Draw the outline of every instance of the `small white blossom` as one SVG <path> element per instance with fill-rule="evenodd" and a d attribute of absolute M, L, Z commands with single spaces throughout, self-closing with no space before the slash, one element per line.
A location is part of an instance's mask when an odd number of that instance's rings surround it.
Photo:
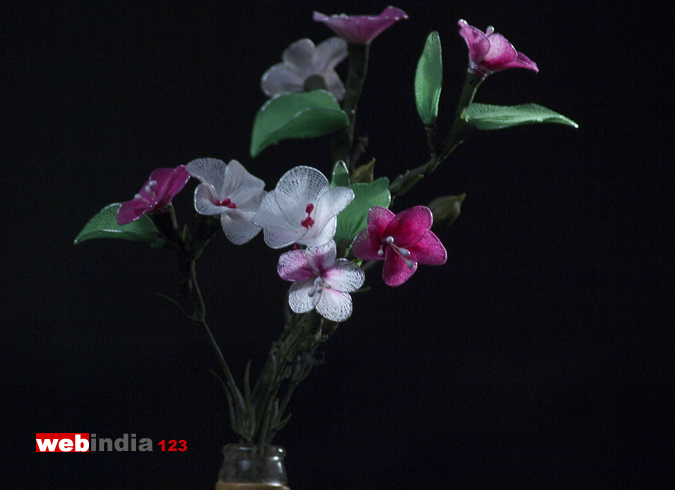
<path fill-rule="evenodd" d="M 347 43 L 339 37 L 332 37 L 315 46 L 311 40 L 305 38 L 295 42 L 284 51 L 282 56 L 283 62 L 273 66 L 262 76 L 261 85 L 263 91 L 269 98 L 279 93 L 288 91 L 303 92 L 305 80 L 313 75 L 318 75 L 323 77 L 329 90 L 338 101 L 342 100 L 345 95 L 345 88 L 334 68 L 338 64 L 347 57 Z"/>
<path fill-rule="evenodd" d="M 194 202 L 195 208 L 200 214 L 209 215 L 220 215 L 222 227 L 227 238 L 233 243 L 238 245 L 248 242 L 260 232 L 261 228 L 251 221 L 266 193 L 263 189 L 265 184 L 262 180 L 252 175 L 236 160 L 231 160 L 229 164 L 217 159 L 209 158 L 193 160 L 186 166 L 189 174 L 203 182 L 195 189 Z"/>
<path fill-rule="evenodd" d="M 252 221 L 263 228 L 265 243 L 272 248 L 277 249 L 296 243 L 310 247 L 317 247 L 331 241 L 336 232 L 337 216 L 354 199 L 354 192 L 346 187 L 338 187 L 330 188 L 327 178 L 318 170 L 311 167 L 298 166 L 285 173 L 279 181 L 275 190 L 269 192 L 262 201 L 259 210 Z"/>

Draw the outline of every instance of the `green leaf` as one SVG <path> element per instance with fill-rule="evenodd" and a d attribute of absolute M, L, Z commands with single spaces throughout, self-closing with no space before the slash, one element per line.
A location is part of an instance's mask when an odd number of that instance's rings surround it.
<path fill-rule="evenodd" d="M 478 130 L 492 130 L 532 123 L 553 123 L 567 125 L 575 128 L 579 127 L 575 122 L 558 113 L 539 105 L 533 103 L 514 106 L 501 106 L 476 103 L 472 103 L 469 107 L 467 113 L 467 120 L 473 124 Z"/>
<path fill-rule="evenodd" d="M 269 145 L 275 144 L 284 139 L 297 138 L 308 138 L 321 136 L 335 132 L 349 126 L 349 119 L 332 94 L 324 90 L 316 90 L 302 93 L 290 92 L 280 93 L 264 104 L 257 114 L 254 123 L 250 151 L 252 157 L 256 156 Z"/>
<path fill-rule="evenodd" d="M 367 216 L 371 207 L 376 206 L 380 206 L 388 208 L 391 200 L 391 195 L 389 191 L 389 179 L 384 176 L 371 183 L 356 183 L 349 186 L 354 192 L 356 198 L 338 215 L 337 228 L 334 239 L 336 242 L 345 239 L 351 242 L 358 233 L 367 227 Z"/>
<path fill-rule="evenodd" d="M 87 223 L 74 240 L 74 244 L 78 244 L 90 239 L 101 238 L 114 238 L 135 241 L 147 242 L 159 245 L 161 235 L 149 216 L 143 215 L 140 219 L 122 226 L 117 223 L 117 212 L 122 203 L 114 203 L 105 207 Z"/>
<path fill-rule="evenodd" d="M 332 173 L 332 179 L 331 177 L 330 187 L 342 186 L 347 187 L 350 185 L 350 179 L 349 172 L 344 161 L 338 161 L 334 166 Z"/>
<path fill-rule="evenodd" d="M 425 45 L 424 50 L 418 62 L 415 79 L 415 93 L 417 108 L 419 114 L 424 124 L 428 126 L 432 124 L 437 118 L 442 81 L 442 57 L 440 39 L 437 31 L 433 31 L 428 35 Z"/>

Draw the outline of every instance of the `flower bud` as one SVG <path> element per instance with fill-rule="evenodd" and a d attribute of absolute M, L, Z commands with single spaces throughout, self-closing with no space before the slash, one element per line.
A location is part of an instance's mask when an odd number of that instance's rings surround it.
<path fill-rule="evenodd" d="M 432 212 L 434 221 L 432 229 L 439 230 L 445 228 L 454 222 L 460 214 L 461 205 L 467 194 L 464 193 L 459 195 L 452 195 L 439 197 L 433 200 L 428 206 Z"/>
<path fill-rule="evenodd" d="M 351 175 L 349 180 L 353 183 L 372 183 L 374 179 L 374 169 L 375 159 L 372 159 L 369 163 L 357 167 Z"/>

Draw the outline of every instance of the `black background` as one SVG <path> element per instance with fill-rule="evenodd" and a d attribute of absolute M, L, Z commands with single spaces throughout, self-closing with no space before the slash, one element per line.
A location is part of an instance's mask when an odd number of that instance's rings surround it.
<path fill-rule="evenodd" d="M 366 156 L 377 158 L 376 175 L 392 177 L 427 160 L 426 139 L 414 107 L 413 77 L 427 33 L 438 29 L 443 47 L 445 80 L 440 103 L 446 126 L 462 86 L 467 53 L 455 22 L 461 18 L 482 29 L 490 24 L 539 65 L 540 73 L 512 69 L 487 78 L 475 100 L 494 104 L 540 103 L 577 121 L 580 129 L 542 124 L 472 135 L 439 170 L 395 203 L 398 211 L 444 194 L 468 193 L 459 220 L 441 236 L 450 255 L 445 267 L 422 267 L 406 285 L 391 289 L 382 284 L 377 267 L 367 275 L 372 292 L 354 298 L 354 314 L 323 347 L 325 360 L 298 389 L 291 405 L 292 420 L 275 442 L 286 448 L 291 489 L 410 488 L 638 488 L 675 479 L 673 322 L 667 310 L 673 291 L 672 241 L 673 141 L 669 42 L 657 22 L 670 10 L 632 13 L 610 2 L 398 2 L 409 15 L 374 41 L 368 78 L 359 107 L 357 134 L 371 137 Z M 154 293 L 177 294 L 175 262 L 169 252 L 135 243 L 101 239 L 73 247 L 73 239 L 91 216 L 106 204 L 130 199 L 154 168 L 178 166 L 198 157 L 237 159 L 271 188 L 291 166 L 308 165 L 330 172 L 326 140 L 286 141 L 252 159 L 247 154 L 253 117 L 265 100 L 258 80 L 292 42 L 306 36 L 318 43 L 333 33 L 311 19 L 312 12 L 379 13 L 386 4 L 371 2 L 171 2 L 3 2 L 0 6 L 0 76 L 3 219 L 2 380 L 5 449 L 0 471 L 7 487 L 44 488 L 213 488 L 221 461 L 220 446 L 233 441 L 223 393 L 208 371 L 218 365 L 204 334 Z M 239 248 L 219 236 L 211 245 L 198 265 L 210 323 L 237 377 L 250 356 L 258 367 L 282 325 L 281 305 L 287 284 L 274 272 L 278 255 L 258 239 Z M 187 453 L 141 453 L 33 454 L 30 436 L 35 432 L 87 432 L 110 438 L 133 433 L 139 438 L 187 440 Z M 192 182 L 174 201 L 182 219 L 190 219 Z"/>

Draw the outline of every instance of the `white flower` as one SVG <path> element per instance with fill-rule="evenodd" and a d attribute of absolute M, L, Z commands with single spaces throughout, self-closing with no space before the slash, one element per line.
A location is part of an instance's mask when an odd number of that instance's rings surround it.
<path fill-rule="evenodd" d="M 346 320 L 352 314 L 352 302 L 351 297 L 348 293 L 356 290 L 362 286 L 365 279 L 365 272 L 354 263 L 344 258 L 336 259 L 336 246 L 333 240 L 320 247 L 290 251 L 281 255 L 278 265 L 278 273 L 283 279 L 296 282 L 290 287 L 289 298 L 289 304 L 292 310 L 297 313 L 304 313 L 315 309 L 320 315 L 329 320 L 339 322 Z"/>
<path fill-rule="evenodd" d="M 345 87 L 333 68 L 347 57 L 347 43 L 339 37 L 332 37 L 315 46 L 311 40 L 305 38 L 295 42 L 284 51 L 282 56 L 283 62 L 275 65 L 266 71 L 261 80 L 261 86 L 264 93 L 270 97 L 286 91 L 305 92 L 304 85 L 306 79 L 313 75 L 319 75 L 323 77 L 329 90 L 339 102 L 345 95 Z"/>
<path fill-rule="evenodd" d="M 220 160 L 211 158 L 193 160 L 187 166 L 188 173 L 202 182 L 195 190 L 194 201 L 195 208 L 200 214 L 209 215 L 220 215 L 222 227 L 227 238 L 233 243 L 239 245 L 247 242 L 260 232 L 260 227 L 252 222 L 252 218 L 258 210 L 261 202 L 266 193 L 263 189 L 265 184 L 262 180 L 253 176 L 236 160 L 232 160 L 227 164 Z"/>
<path fill-rule="evenodd" d="M 298 166 L 285 173 L 279 181 L 275 190 L 269 192 L 263 199 L 259 210 L 252 221 L 263 228 L 265 243 L 272 248 L 278 249 L 296 243 L 310 247 L 315 247 L 323 245 L 330 241 L 335 234 L 337 223 L 337 216 L 354 199 L 354 192 L 346 187 L 338 187 L 330 188 L 328 180 L 319 170 L 304 166 Z"/>

